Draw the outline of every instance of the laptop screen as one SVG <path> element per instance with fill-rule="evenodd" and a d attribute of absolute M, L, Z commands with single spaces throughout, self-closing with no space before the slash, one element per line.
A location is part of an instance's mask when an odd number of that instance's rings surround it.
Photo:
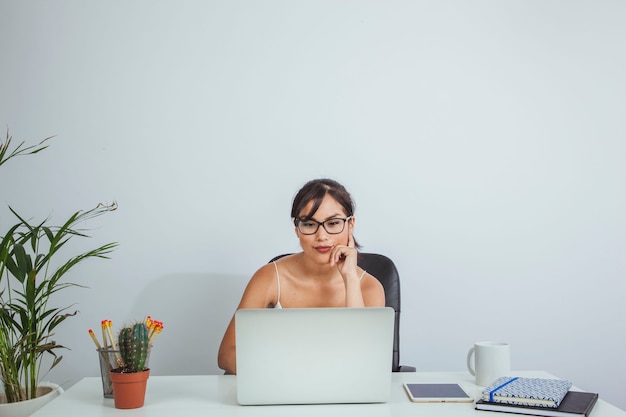
<path fill-rule="evenodd" d="M 387 402 L 390 393 L 394 314 L 393 308 L 317 308 L 285 309 L 244 309 L 236 312 L 237 396 L 239 403 L 244 405 L 261 404 L 299 404 Z"/>

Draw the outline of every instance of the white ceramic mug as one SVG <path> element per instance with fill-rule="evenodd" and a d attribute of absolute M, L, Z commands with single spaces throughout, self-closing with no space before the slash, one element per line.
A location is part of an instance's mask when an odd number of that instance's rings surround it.
<path fill-rule="evenodd" d="M 503 376 L 510 374 L 510 346 L 508 343 L 494 342 L 476 342 L 473 347 L 469 349 L 467 356 L 467 368 L 471 375 L 475 376 L 476 384 L 480 386 L 487 386 L 497 378 Z M 475 367 L 472 366 L 472 356 L 474 356 Z"/>

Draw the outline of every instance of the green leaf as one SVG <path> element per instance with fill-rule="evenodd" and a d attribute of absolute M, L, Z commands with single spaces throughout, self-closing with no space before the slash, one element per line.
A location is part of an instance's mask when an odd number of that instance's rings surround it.
<path fill-rule="evenodd" d="M 30 256 L 21 244 L 15 243 L 13 247 L 13 260 L 12 258 L 11 266 L 7 265 L 11 273 L 17 278 L 20 283 L 23 283 L 28 274 L 32 269 L 32 261 Z"/>

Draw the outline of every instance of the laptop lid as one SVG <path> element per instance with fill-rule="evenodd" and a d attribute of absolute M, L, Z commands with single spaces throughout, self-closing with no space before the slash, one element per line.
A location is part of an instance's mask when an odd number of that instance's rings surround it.
<path fill-rule="evenodd" d="M 379 308 L 298 308 L 276 309 L 244 309 L 236 311 L 237 401 L 243 405 L 280 404 L 364 403 L 387 402 L 390 393 L 393 340 L 394 312 L 391 307 Z"/>

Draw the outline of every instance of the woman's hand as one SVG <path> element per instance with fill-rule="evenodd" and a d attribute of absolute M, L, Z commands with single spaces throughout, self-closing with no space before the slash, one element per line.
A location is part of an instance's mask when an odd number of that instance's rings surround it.
<path fill-rule="evenodd" d="M 357 257 L 358 253 L 355 247 L 352 233 L 349 233 L 348 246 L 341 245 L 337 245 L 332 249 L 330 257 L 330 265 L 332 266 L 336 265 L 344 280 L 345 281 L 352 279 L 358 279 L 357 264 Z"/>
<path fill-rule="evenodd" d="M 331 266 L 336 265 L 344 281 L 346 292 L 346 296 L 345 303 L 346 307 L 364 307 L 365 304 L 361 290 L 361 286 L 360 277 L 358 273 L 357 258 L 358 253 L 354 244 L 354 238 L 350 232 L 348 246 L 339 245 L 335 246 L 331 252 L 330 261 Z"/>

